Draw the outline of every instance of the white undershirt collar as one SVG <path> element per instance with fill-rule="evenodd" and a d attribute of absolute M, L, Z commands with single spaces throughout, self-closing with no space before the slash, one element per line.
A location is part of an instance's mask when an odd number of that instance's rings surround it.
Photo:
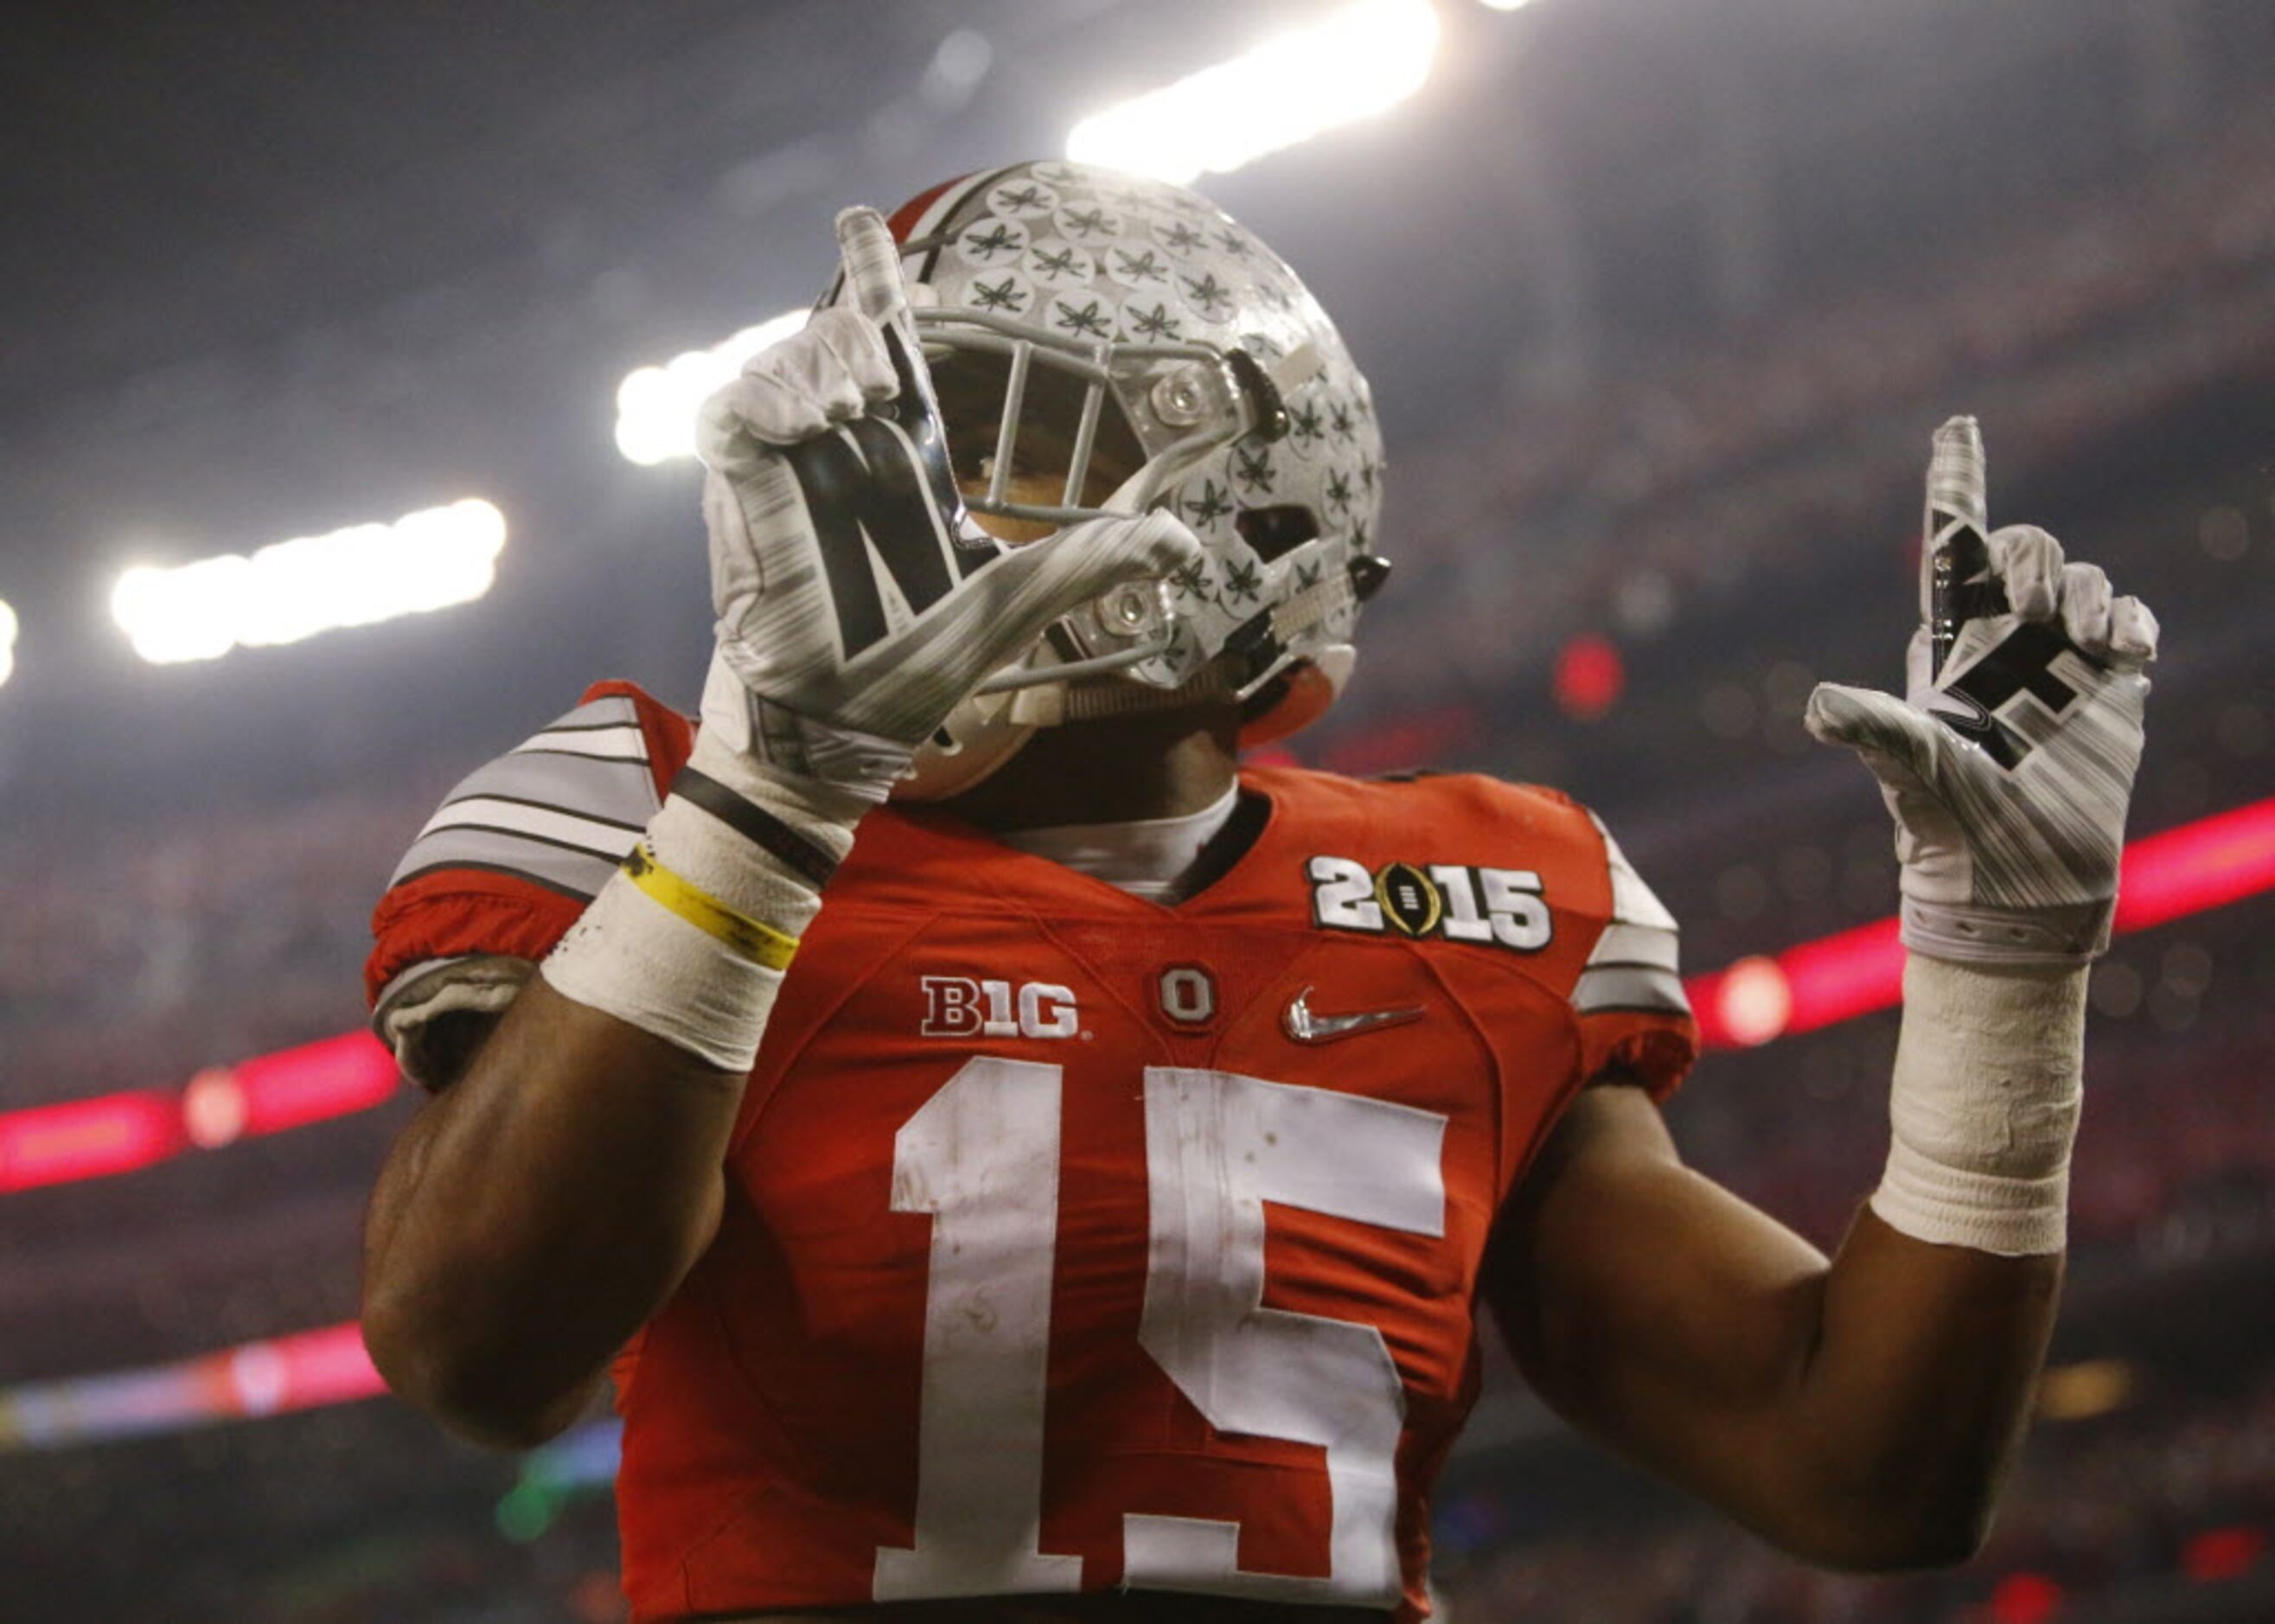
<path fill-rule="evenodd" d="M 1105 882 L 1141 899 L 1163 903 L 1177 903 L 1189 894 L 1188 882 L 1208 845 L 1226 826 L 1238 800 L 1236 783 L 1209 806 L 1193 813 L 1167 818 L 1025 829 L 1001 833 L 995 837 L 1016 850 L 1047 859 Z"/>

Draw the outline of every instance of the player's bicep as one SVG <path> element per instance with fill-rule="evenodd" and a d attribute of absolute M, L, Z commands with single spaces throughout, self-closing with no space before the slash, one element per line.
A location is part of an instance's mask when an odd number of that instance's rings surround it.
<path fill-rule="evenodd" d="M 1657 1109 L 1643 1088 L 1600 1082 L 1575 1100 L 1504 1211 L 1484 1278 L 1485 1296 L 1529 1382 L 1566 1419 L 1645 1464 L 1712 1496 L 1727 1474 L 1757 1459 L 1808 1366 L 1827 1259 L 1776 1220 L 1682 1165 Z"/>

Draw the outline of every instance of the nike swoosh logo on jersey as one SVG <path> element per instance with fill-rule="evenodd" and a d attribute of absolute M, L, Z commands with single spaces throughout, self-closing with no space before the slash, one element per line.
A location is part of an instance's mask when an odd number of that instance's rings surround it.
<path fill-rule="evenodd" d="M 1418 1007 L 1326 1016 L 1314 1015 L 1307 1005 L 1311 988 L 1307 986 L 1291 1001 L 1283 1013 L 1282 1028 L 1292 1040 L 1305 1044 L 1321 1044 L 1363 1032 L 1418 1021 L 1425 1012 Z"/>

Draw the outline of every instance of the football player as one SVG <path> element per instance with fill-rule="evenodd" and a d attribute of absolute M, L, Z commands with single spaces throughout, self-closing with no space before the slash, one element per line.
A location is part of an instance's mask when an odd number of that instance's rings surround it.
<path fill-rule="evenodd" d="M 718 640 L 696 724 L 616 684 L 470 776 L 417 836 L 379 908 L 369 982 L 378 1028 L 431 1097 L 387 1160 L 368 1220 L 364 1328 L 395 1390 L 465 1436 L 517 1447 L 556 1434 L 614 1373 L 624 1580 L 636 1619 L 1410 1620 L 1425 1614 L 1430 1486 L 1477 1392 L 1476 1312 L 1495 1315 L 1531 1381 L 1571 1422 L 1811 1561 L 1866 1570 L 1956 1561 L 1980 1540 L 2043 1354 L 2060 1279 L 2087 964 L 2105 939 L 2155 623 L 2036 529 L 1982 530 L 1980 451 L 1963 421 L 1938 442 L 1939 580 L 1905 698 L 1822 689 L 1810 725 L 1862 752 L 1897 819 L 1909 960 L 1887 1175 L 1833 1258 L 1682 1165 L 1657 1110 L 1695 1056 L 1672 919 L 1590 812 L 1553 791 L 1462 774 L 1368 782 L 1236 759 L 1321 714 L 1351 672 L 1355 617 L 1387 570 L 1375 554 L 1382 456 L 1366 384 L 1319 304 L 1264 243 L 1190 191 L 1065 163 L 1025 162 L 840 219 L 843 276 L 805 330 L 755 359 L 701 417 Z"/>

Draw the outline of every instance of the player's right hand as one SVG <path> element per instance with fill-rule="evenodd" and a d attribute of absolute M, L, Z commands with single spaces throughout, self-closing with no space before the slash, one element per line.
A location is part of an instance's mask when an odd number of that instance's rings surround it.
<path fill-rule="evenodd" d="M 910 748 L 927 738 L 980 682 L 1022 656 L 1052 622 L 1127 580 L 1161 577 L 1199 558 L 1199 545 L 1176 517 L 1165 511 L 1085 523 L 1023 547 L 1006 546 L 970 524 L 953 479 L 942 423 L 911 319 L 896 245 L 875 210 L 847 209 L 837 221 L 850 305 L 824 309 L 799 333 L 763 352 L 703 405 L 699 425 L 721 664 L 753 696 L 802 722 Z"/>

